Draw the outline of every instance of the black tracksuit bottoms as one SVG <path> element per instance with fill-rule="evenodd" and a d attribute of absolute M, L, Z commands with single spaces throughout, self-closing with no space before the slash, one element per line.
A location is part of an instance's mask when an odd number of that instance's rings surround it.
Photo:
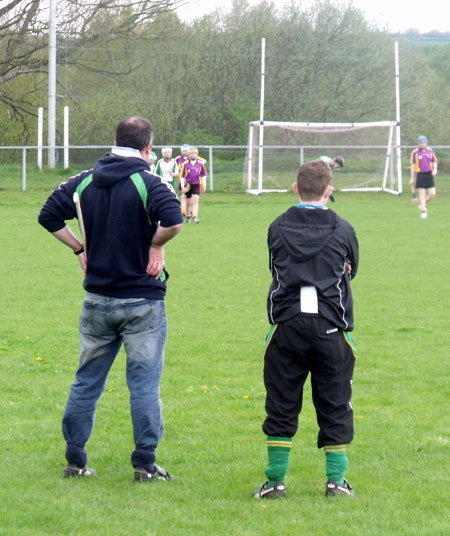
<path fill-rule="evenodd" d="M 356 354 L 351 336 L 347 333 L 337 329 L 333 324 L 316 314 L 300 314 L 288 320 L 280 323 L 269 332 L 264 361 L 264 379 L 266 390 L 266 408 L 267 416 L 262 427 L 265 435 L 280 437 L 294 437 L 298 427 L 298 418 L 302 408 L 303 387 L 309 372 L 311 373 L 312 396 L 316 412 L 319 429 L 318 438 L 318 446 L 350 443 L 353 437 L 353 412 L 351 402 L 352 380 Z"/>

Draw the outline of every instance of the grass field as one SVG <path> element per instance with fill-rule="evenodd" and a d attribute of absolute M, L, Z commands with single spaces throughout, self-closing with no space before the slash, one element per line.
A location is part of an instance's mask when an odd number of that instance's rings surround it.
<path fill-rule="evenodd" d="M 429 218 L 423 221 L 407 196 L 396 197 L 385 194 L 338 194 L 333 208 L 354 224 L 360 241 L 361 264 L 353 285 L 356 310 L 355 340 L 358 352 L 354 381 L 355 440 L 348 449 L 350 465 L 347 475 L 358 494 L 352 498 L 327 499 L 324 495 L 324 454 L 316 448 L 317 428 L 308 385 L 299 430 L 292 450 L 286 501 L 253 501 L 249 492 L 263 482 L 266 459 L 265 440 L 260 427 L 264 416 L 264 388 L 262 380 L 262 355 L 267 329 L 265 302 L 270 279 L 265 233 L 270 222 L 296 200 L 290 195 L 206 194 L 201 201 L 201 225 L 186 225 L 181 234 L 166 247 L 166 261 L 171 274 L 167 299 L 169 334 L 162 387 L 166 432 L 158 451 L 159 462 L 178 477 L 172 482 L 134 485 L 129 457 L 133 447 L 123 352 L 118 357 L 99 405 L 94 433 L 88 445 L 90 464 L 98 470 L 98 480 L 62 480 L 64 444 L 60 429 L 62 412 L 77 363 L 77 321 L 83 294 L 81 273 L 75 256 L 37 224 L 37 214 L 50 190 L 47 186 L 27 192 L 0 191 L 1 313 L 0 352 L 2 371 L 0 378 L 1 424 L 0 535 L 69 535 L 300 535 L 417 535 L 442 536 L 450 534 L 450 501 L 447 489 L 450 453 L 449 399 L 450 295 L 449 265 L 450 193 L 443 193 L 430 205 Z"/>

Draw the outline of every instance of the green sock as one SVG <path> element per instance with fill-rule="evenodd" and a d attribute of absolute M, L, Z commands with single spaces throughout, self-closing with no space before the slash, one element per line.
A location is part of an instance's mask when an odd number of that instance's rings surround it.
<path fill-rule="evenodd" d="M 324 446 L 324 450 L 326 457 L 326 474 L 328 480 L 337 482 L 340 486 L 343 484 L 345 473 L 348 467 L 348 459 L 345 450 L 347 445 L 330 445 Z"/>
<path fill-rule="evenodd" d="M 292 444 L 292 438 L 267 436 L 267 444 L 269 465 L 265 472 L 268 479 L 268 485 L 271 486 L 278 482 L 284 481 L 288 469 L 289 461 L 289 456 Z"/>

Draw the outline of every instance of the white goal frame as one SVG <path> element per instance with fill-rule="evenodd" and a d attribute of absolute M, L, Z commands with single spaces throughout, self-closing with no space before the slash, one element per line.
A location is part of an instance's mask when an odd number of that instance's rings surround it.
<path fill-rule="evenodd" d="M 394 44 L 394 54 L 396 121 L 384 121 L 368 123 L 309 123 L 264 121 L 265 77 L 265 49 L 266 41 L 264 37 L 261 40 L 261 78 L 260 101 L 260 117 L 259 121 L 250 121 L 248 145 L 248 184 L 247 193 L 259 195 L 265 192 L 286 192 L 286 189 L 279 190 L 275 189 L 263 189 L 263 165 L 264 143 L 264 126 L 292 127 L 297 126 L 312 127 L 341 127 L 351 129 L 353 128 L 375 126 L 385 126 L 390 127 L 389 134 L 384 175 L 381 188 L 361 188 L 347 189 L 347 191 L 385 191 L 397 195 L 402 195 L 401 143 L 400 116 L 400 82 L 398 40 Z M 396 133 L 396 151 L 397 191 L 390 188 L 386 188 L 387 180 L 387 174 L 392 156 L 391 151 L 394 126 Z M 252 170 L 254 129 L 255 125 L 259 127 L 259 140 L 258 151 L 259 155 L 258 164 L 258 189 L 252 188 L 253 178 L 253 168 Z"/>
<path fill-rule="evenodd" d="M 340 129 L 342 132 L 369 128 L 372 127 L 384 127 L 388 128 L 388 138 L 386 141 L 386 151 L 384 171 L 380 187 L 348 188 L 343 189 L 340 191 L 382 191 L 396 195 L 401 195 L 402 191 L 401 153 L 397 145 L 396 164 L 397 190 L 388 187 L 387 182 L 391 161 L 395 157 L 392 153 L 394 129 L 399 124 L 395 121 L 384 121 L 352 123 L 321 123 L 299 122 L 255 121 L 251 121 L 249 124 L 247 175 L 247 188 L 246 192 L 255 195 L 271 192 L 286 192 L 286 189 L 263 189 L 263 149 L 260 145 L 259 149 L 258 184 L 257 188 L 253 188 L 253 154 L 255 149 L 253 143 L 255 132 L 255 128 L 262 130 L 266 127 L 276 127 L 293 130 L 317 132 L 330 132 L 330 129 Z"/>

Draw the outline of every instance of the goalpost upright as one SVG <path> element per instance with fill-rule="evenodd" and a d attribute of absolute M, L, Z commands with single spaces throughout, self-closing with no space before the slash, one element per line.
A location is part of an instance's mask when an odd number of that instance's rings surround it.
<path fill-rule="evenodd" d="M 265 87 L 265 38 L 262 38 L 261 43 L 261 79 L 260 102 L 260 114 L 259 137 L 259 145 L 258 180 L 258 189 L 262 190 L 263 159 L 264 143 L 264 109 Z"/>
<path fill-rule="evenodd" d="M 396 111 L 396 145 L 397 167 L 397 175 L 399 195 L 402 193 L 402 180 L 401 157 L 401 137 L 400 114 L 400 87 L 399 66 L 399 62 L 398 41 L 395 41 L 394 47 L 395 63 L 395 89 Z"/>
<path fill-rule="evenodd" d="M 262 38 L 261 43 L 261 75 L 260 98 L 260 108 L 259 131 L 259 140 L 258 153 L 259 157 L 258 162 L 258 185 L 257 189 L 252 189 L 251 185 L 252 169 L 252 152 L 251 150 L 248 156 L 248 184 L 247 193 L 258 195 L 264 192 L 286 192 L 286 189 L 270 189 L 272 190 L 263 189 L 263 166 L 264 144 L 264 128 L 265 124 L 264 119 L 265 80 L 265 38 Z M 253 128 L 254 124 L 250 123 L 249 129 L 249 147 L 252 147 L 254 135 Z"/>

